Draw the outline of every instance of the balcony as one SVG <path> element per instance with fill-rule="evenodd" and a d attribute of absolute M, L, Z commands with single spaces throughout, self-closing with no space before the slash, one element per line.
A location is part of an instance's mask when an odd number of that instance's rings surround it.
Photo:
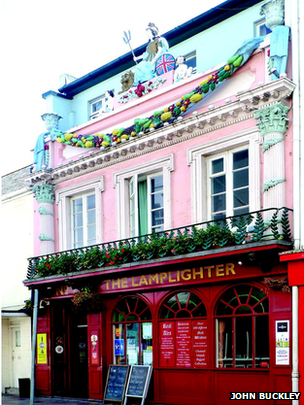
<path fill-rule="evenodd" d="M 84 276 L 90 273 L 116 271 L 122 268 L 134 268 L 138 266 L 149 266 L 180 262 L 184 260 L 197 260 L 203 257 L 230 255 L 245 255 L 247 260 L 256 261 L 255 251 L 259 251 L 260 256 L 259 262 L 261 266 L 261 251 L 264 259 L 268 258 L 267 263 L 275 258 L 269 252 L 270 248 L 278 247 L 282 250 L 290 249 L 292 245 L 291 223 L 292 209 L 284 208 L 271 208 L 254 212 L 172 229 L 163 232 L 148 234 L 143 236 L 113 241 L 96 245 L 48 254 L 29 258 L 27 279 L 33 281 L 43 278 L 51 279 L 65 277 Z"/>

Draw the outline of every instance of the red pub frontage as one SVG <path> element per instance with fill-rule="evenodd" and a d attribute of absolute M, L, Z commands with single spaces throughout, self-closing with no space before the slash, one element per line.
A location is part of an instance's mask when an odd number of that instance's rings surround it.
<path fill-rule="evenodd" d="M 153 373 L 147 401 L 153 403 L 183 404 L 188 405 L 228 403 L 231 393 L 249 392 L 271 392 L 291 392 L 291 296 L 288 285 L 282 282 L 287 276 L 287 266 L 277 260 L 279 252 L 287 250 L 284 243 L 268 244 L 264 246 L 250 247 L 250 251 L 243 246 L 234 251 L 223 248 L 211 250 L 204 256 L 198 253 L 190 254 L 187 258 L 170 260 L 157 259 L 152 262 L 99 269 L 87 274 L 78 274 L 82 284 L 94 286 L 95 295 L 99 300 L 84 310 L 76 310 L 72 302 L 77 282 L 74 275 L 72 284 L 69 277 L 54 277 L 50 280 L 37 279 L 26 282 L 29 287 L 39 290 L 40 300 L 49 304 L 39 311 L 37 336 L 36 391 L 43 395 L 61 395 L 102 399 L 109 364 L 153 365 Z"/>

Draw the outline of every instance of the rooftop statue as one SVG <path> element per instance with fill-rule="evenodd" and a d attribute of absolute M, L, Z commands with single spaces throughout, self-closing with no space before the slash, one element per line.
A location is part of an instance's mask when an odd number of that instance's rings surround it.
<path fill-rule="evenodd" d="M 288 46 L 290 30 L 289 27 L 284 25 L 284 0 L 266 0 L 261 7 L 260 14 L 265 16 L 266 26 L 272 31 L 270 39 L 270 52 L 268 64 L 268 69 L 271 76 L 272 80 L 276 80 L 282 74 L 286 73 L 288 54 Z"/>
<path fill-rule="evenodd" d="M 188 67 L 185 63 L 185 57 L 181 55 L 179 55 L 176 60 L 176 66 L 177 66 L 174 73 L 174 83 L 176 83 L 191 76 L 192 71 L 192 67 Z"/>
<path fill-rule="evenodd" d="M 114 92 L 111 90 L 107 90 L 105 93 L 105 101 L 106 99 L 105 105 L 101 108 L 99 112 L 99 116 L 101 116 L 114 110 Z"/>
<path fill-rule="evenodd" d="M 146 32 L 149 40 L 147 45 L 146 50 L 142 55 L 133 58 L 135 62 L 142 59 L 140 63 L 136 65 L 134 75 L 134 81 L 133 85 L 136 86 L 139 84 L 152 79 L 154 76 L 156 78 L 155 65 L 157 58 L 168 51 L 169 46 L 165 38 L 158 35 L 159 31 L 157 27 L 153 23 L 149 23 Z"/>

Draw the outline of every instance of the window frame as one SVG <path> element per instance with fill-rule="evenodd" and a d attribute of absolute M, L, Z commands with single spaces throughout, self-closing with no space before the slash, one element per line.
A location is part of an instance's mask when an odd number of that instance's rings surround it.
<path fill-rule="evenodd" d="M 151 161 L 142 163 L 136 166 L 126 168 L 113 174 L 113 185 L 116 190 L 116 210 L 118 239 L 122 239 L 131 237 L 130 232 L 130 214 L 129 191 L 129 182 L 132 177 L 148 176 L 152 174 L 159 173 L 163 174 L 163 192 L 164 214 L 164 230 L 171 228 L 171 176 L 170 172 L 174 170 L 174 158 L 173 154 L 171 154 Z"/>
<path fill-rule="evenodd" d="M 71 237 L 72 245 L 73 249 L 77 249 L 79 247 L 95 245 L 96 243 L 96 196 L 94 192 L 87 191 L 88 193 L 73 195 L 75 196 L 70 197 L 70 211 L 71 217 L 70 221 L 71 225 Z M 95 243 L 89 243 L 88 234 L 88 225 L 89 227 L 88 218 L 88 214 L 89 210 L 87 206 L 88 202 L 87 198 L 93 195 L 95 199 L 94 202 L 95 206 L 94 210 L 95 220 L 94 225 L 95 223 Z M 74 211 L 73 202 L 80 199 L 82 200 L 82 226 L 74 226 L 73 216 L 77 213 Z M 75 239 L 74 232 L 78 228 L 82 228 L 83 240 L 83 246 L 75 246 L 76 244 Z"/>
<path fill-rule="evenodd" d="M 152 192 L 151 183 L 151 179 L 161 176 L 163 181 L 163 173 L 157 171 L 144 175 L 140 175 L 136 174 L 128 180 L 129 194 L 129 232 L 131 237 L 136 237 L 143 234 L 139 233 L 140 223 L 138 219 L 139 213 L 139 205 L 138 201 L 139 195 L 139 183 L 146 181 L 147 187 L 147 213 L 151 214 L 147 216 L 147 224 L 148 230 L 146 233 L 153 233 L 153 228 L 157 228 L 158 226 L 152 224 L 152 213 L 159 209 L 152 208 L 152 195 L 156 195 L 160 191 Z M 163 196 L 161 209 L 164 211 L 164 198 Z M 162 195 L 164 191 L 164 186 L 162 183 Z M 132 220 L 132 216 L 134 216 L 134 220 Z M 132 212 L 132 206 L 134 207 Z M 162 228 L 164 225 L 163 221 Z M 163 231 L 164 229 L 158 230 Z"/>
<path fill-rule="evenodd" d="M 212 207 L 212 200 L 211 183 L 211 179 L 219 176 L 211 173 L 211 166 L 212 162 L 220 158 L 224 159 L 223 160 L 223 171 L 216 174 L 225 175 L 225 183 L 226 181 L 225 194 L 226 206 L 225 211 L 226 213 L 224 217 L 239 215 L 232 212 L 238 207 L 234 207 L 234 193 L 236 189 L 233 188 L 233 174 L 238 171 L 233 169 L 233 157 L 234 153 L 235 153 L 247 150 L 248 152 L 248 160 L 249 162 L 249 150 L 247 146 L 241 146 L 234 149 L 230 149 L 211 156 L 206 158 L 207 168 L 207 194 L 209 197 L 207 201 L 207 207 L 208 216 L 211 218 L 213 214 Z M 248 186 L 245 187 L 248 188 L 248 193 L 249 195 L 250 183 L 248 177 Z M 248 172 L 250 165 L 248 161 Z M 244 188 L 243 186 L 238 189 Z M 248 211 L 249 209 L 249 203 L 248 205 Z"/>
<path fill-rule="evenodd" d="M 106 101 L 106 90 L 103 94 L 89 101 L 89 120 L 91 120 L 99 117 L 99 115 L 101 108 L 103 108 Z M 100 102 L 101 102 L 101 107 L 97 110 L 93 112 L 92 111 L 93 105 L 99 102 Z M 114 92 L 114 89 L 112 89 L 110 90 Z"/>
<path fill-rule="evenodd" d="M 99 112 L 102 107 L 104 106 L 105 100 L 105 92 L 104 94 L 94 99 L 89 101 L 89 120 L 91 120 L 96 118 L 99 116 Z M 93 112 L 92 113 L 93 105 L 94 105 L 98 103 L 99 102 L 101 102 L 101 107 L 97 110 Z"/>
<path fill-rule="evenodd" d="M 257 337 L 258 333 L 257 322 L 257 318 L 260 319 L 265 318 L 268 322 L 268 357 L 263 360 L 268 362 L 268 369 L 270 365 L 271 348 L 270 341 L 271 325 L 270 320 L 269 297 L 263 291 L 264 297 L 258 301 L 255 305 L 250 304 L 251 299 L 254 289 L 262 291 L 255 284 L 239 284 L 234 286 L 227 288 L 220 296 L 215 307 L 214 317 L 215 327 L 215 365 L 216 369 L 227 369 L 228 372 L 233 369 L 242 368 L 248 368 L 252 370 L 266 369 L 262 366 L 263 358 L 260 358 L 261 365 L 257 365 L 258 360 L 256 356 L 257 348 Z M 250 320 L 252 329 L 251 330 L 251 338 L 246 348 L 247 353 L 247 357 L 239 357 L 237 353 L 237 321 L 243 323 L 245 322 L 246 318 Z M 231 340 L 231 358 L 226 358 L 224 342 L 222 344 L 222 349 L 225 354 L 224 358 L 219 357 L 220 342 L 219 337 L 219 322 L 225 320 L 231 320 L 231 327 L 232 329 L 230 334 Z M 239 305 L 231 307 L 232 310 L 232 314 L 217 314 L 220 302 L 225 303 L 223 299 L 228 292 L 232 291 L 233 289 Z M 249 289 L 248 297 L 246 302 L 239 302 L 240 297 L 238 289 L 243 287 L 248 287 Z M 254 308 L 259 304 L 265 303 L 266 300 L 268 304 L 268 311 L 264 312 L 255 312 Z M 244 314 L 238 313 L 237 310 L 242 307 L 247 307 L 251 310 Z M 250 350 L 251 350 L 251 365 L 249 361 L 248 363 Z M 231 362 L 226 367 L 224 363 L 227 360 Z M 241 363 L 243 359 L 243 363 L 248 362 L 247 367 Z M 223 365 L 219 365 L 221 361 Z M 241 362 L 237 362 L 239 359 Z"/>
<path fill-rule="evenodd" d="M 164 367 L 172 369 L 187 369 L 191 370 L 200 369 L 208 369 L 210 360 L 208 353 L 205 358 L 205 364 L 198 364 L 195 348 L 195 329 L 198 329 L 198 325 L 201 324 L 200 328 L 205 329 L 204 333 L 207 344 L 204 348 L 207 351 L 211 349 L 210 338 L 210 334 L 208 331 L 208 316 L 207 305 L 202 296 L 198 292 L 191 289 L 182 289 L 166 295 L 159 307 L 157 322 L 158 322 L 159 338 L 160 342 L 158 348 L 159 367 L 163 368 Z M 190 332 L 187 338 L 189 341 L 189 357 L 191 365 L 189 364 L 180 364 L 184 362 L 178 358 L 178 341 L 181 337 L 178 332 L 179 327 L 183 328 L 187 323 L 189 326 L 188 331 Z M 162 348 L 161 342 L 162 336 L 161 332 L 163 325 L 170 328 L 170 337 L 174 343 L 174 349 L 170 351 L 172 357 L 169 364 L 162 364 Z M 181 301 L 181 294 L 186 294 L 188 294 L 187 301 Z M 169 317 L 163 317 L 164 311 L 168 311 Z M 203 314 L 197 315 L 195 311 L 199 310 L 204 312 Z M 184 336 L 182 336 L 181 342 L 184 346 Z M 192 303 L 191 298 L 197 300 Z M 171 307 L 170 304 L 170 300 L 172 300 Z M 200 330 L 200 335 L 203 335 Z"/>
<path fill-rule="evenodd" d="M 113 364 L 122 364 L 131 365 L 135 364 L 146 365 L 145 360 L 145 350 L 143 347 L 143 340 L 150 340 L 152 349 L 147 351 L 151 352 L 152 365 L 153 363 L 153 325 L 152 314 L 150 306 L 143 298 L 135 295 L 130 295 L 119 300 L 116 304 L 111 317 L 111 324 L 113 340 L 112 346 L 113 352 Z M 138 345 L 137 347 L 135 342 L 135 348 L 138 348 L 137 357 L 138 362 L 134 363 L 129 363 L 128 356 L 129 356 L 128 333 L 127 329 L 133 324 L 138 330 Z M 124 353 L 116 354 L 115 351 L 116 329 L 118 328 L 122 336 L 119 335 L 119 339 L 124 341 L 123 348 Z M 151 329 L 152 336 L 148 339 L 143 336 L 143 324 L 149 324 Z M 124 319 L 114 321 L 115 313 L 120 313 Z M 121 303 L 125 305 L 128 312 L 124 313 L 120 310 Z M 130 299 L 136 299 L 135 307 L 131 309 L 131 303 Z M 143 319 L 141 315 L 147 313 L 150 315 L 147 319 Z M 119 357 L 122 357 L 124 362 L 117 362 Z M 144 309 L 140 308 L 145 305 Z M 130 317 L 134 319 L 127 319 Z"/>
<path fill-rule="evenodd" d="M 250 163 L 249 168 L 249 186 L 251 191 L 249 194 L 249 212 L 258 211 L 261 203 L 260 198 L 260 150 L 261 136 L 257 128 L 250 128 L 250 129 L 242 131 L 229 135 L 224 138 L 219 138 L 198 146 L 188 149 L 187 158 L 191 171 L 191 213 L 192 223 L 198 223 L 211 220 L 210 213 L 207 204 L 202 204 L 202 201 L 210 200 L 210 195 L 208 195 L 207 183 L 208 179 L 207 161 L 210 157 L 218 155 L 219 150 L 223 152 L 240 148 L 248 148 L 248 154 Z"/>
<path fill-rule="evenodd" d="M 266 26 L 266 20 L 265 18 L 261 18 L 253 23 L 254 26 L 253 29 L 254 32 L 253 33 L 254 37 L 264 36 L 262 34 L 261 36 L 260 28 L 265 25 L 265 27 L 266 31 L 268 30 L 270 32 L 266 32 L 267 33 L 265 35 L 271 34 L 269 33 L 273 32 L 268 28 Z"/>
<path fill-rule="evenodd" d="M 83 183 L 74 184 L 56 192 L 56 202 L 58 206 L 59 230 L 59 250 L 64 250 L 73 249 L 72 242 L 73 242 L 72 233 L 72 225 L 71 220 L 72 216 L 71 203 L 72 198 L 79 196 L 91 194 L 95 194 L 96 226 L 96 244 L 102 243 L 102 201 L 101 194 L 104 190 L 104 181 L 103 176 Z"/>
<path fill-rule="evenodd" d="M 187 64 L 187 60 L 188 61 L 192 59 L 195 58 L 195 67 L 192 67 L 192 73 L 191 73 L 192 75 L 196 73 L 197 71 L 197 55 L 196 50 L 192 50 L 194 51 L 187 53 L 185 56 L 184 54 L 185 62 L 189 68 L 191 66 Z"/>

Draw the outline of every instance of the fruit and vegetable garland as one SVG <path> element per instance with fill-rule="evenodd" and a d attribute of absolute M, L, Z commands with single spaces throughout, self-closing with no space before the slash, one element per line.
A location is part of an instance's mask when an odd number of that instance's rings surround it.
<path fill-rule="evenodd" d="M 202 82 L 192 91 L 173 104 L 159 111 L 155 111 L 152 116 L 145 118 L 139 118 L 135 119 L 133 125 L 126 128 L 116 128 L 110 134 L 98 133 L 94 135 L 80 135 L 69 133 L 56 132 L 57 142 L 76 147 L 95 148 L 105 149 L 127 141 L 132 138 L 143 135 L 154 130 L 172 123 L 178 119 L 178 117 L 185 115 L 190 109 L 204 99 L 218 87 L 222 83 L 226 80 L 247 61 L 252 53 L 259 45 L 263 41 L 264 37 L 258 37 L 244 42 L 237 52 L 219 69 Z"/>

